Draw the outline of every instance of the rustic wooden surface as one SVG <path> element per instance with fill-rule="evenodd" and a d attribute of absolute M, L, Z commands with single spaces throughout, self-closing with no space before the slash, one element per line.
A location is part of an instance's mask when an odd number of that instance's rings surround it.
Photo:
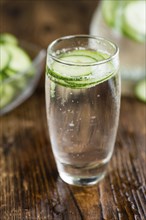
<path fill-rule="evenodd" d="M 44 72 L 42 78 L 36 91 L 27 101 L 10 113 L 0 118 L 0 220 L 23 220 L 27 219 L 31 220 L 35 219 L 62 220 L 78 220 L 82 219 L 87 220 L 142 220 L 146 219 L 146 186 L 145 184 L 146 170 L 145 164 L 146 160 L 146 126 L 145 122 L 146 116 L 146 105 L 133 98 L 122 97 L 120 121 L 115 149 L 109 168 L 107 176 L 97 185 L 92 187 L 84 188 L 69 186 L 60 179 L 57 172 L 50 145 L 46 122 L 44 92 Z M 93 12 L 97 4 L 97 0 L 76 0 L 37 1 L 29 0 L 15 1 L 17 0 L 9 1 L 3 0 L 0 4 L 0 24 L 1 32 L 5 31 L 10 32 L 21 38 L 34 42 L 45 48 L 53 40 L 63 35 L 73 34 L 88 33 L 88 29 Z"/>

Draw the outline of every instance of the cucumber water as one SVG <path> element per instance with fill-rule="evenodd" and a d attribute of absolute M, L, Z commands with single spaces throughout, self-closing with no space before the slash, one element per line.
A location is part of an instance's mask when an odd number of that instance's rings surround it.
<path fill-rule="evenodd" d="M 118 69 L 111 61 L 104 63 L 104 59 L 108 59 L 109 55 L 100 51 L 98 52 L 85 49 L 77 49 L 69 52 L 61 53 L 56 60 L 48 57 L 46 71 L 46 106 L 49 128 L 52 147 L 61 178 L 70 183 L 74 183 L 78 185 L 90 185 L 90 181 L 95 182 L 103 177 L 105 173 L 107 164 L 112 156 L 118 121 L 120 101 L 120 87 Z"/>

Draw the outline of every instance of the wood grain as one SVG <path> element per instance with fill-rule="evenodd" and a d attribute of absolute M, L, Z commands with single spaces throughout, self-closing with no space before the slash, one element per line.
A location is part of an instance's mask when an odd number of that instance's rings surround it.
<path fill-rule="evenodd" d="M 123 97 L 121 101 L 121 110 L 119 127 L 114 154 L 110 163 L 107 176 L 96 186 L 85 188 L 70 186 L 63 182 L 58 175 L 51 148 L 47 129 L 44 94 L 44 73 L 35 94 L 20 106 L 8 114 L 0 118 L 0 220 L 46 220 L 84 220 L 146 220 L 146 186 L 145 182 L 146 178 L 146 119 L 146 105 L 133 98 L 129 98 Z M 98 1 L 88 1 L 84 0 L 76 1 L 61 1 L 28 1 L 13 1 L 13 4 L 8 1 L 3 2 L 1 5 L 0 15 L 3 21 L 0 23 L 2 31 L 9 31 L 17 35 L 18 37 L 33 41 L 46 48 L 50 41 L 62 35 L 80 33 L 88 33 L 88 27 L 92 15 Z"/>

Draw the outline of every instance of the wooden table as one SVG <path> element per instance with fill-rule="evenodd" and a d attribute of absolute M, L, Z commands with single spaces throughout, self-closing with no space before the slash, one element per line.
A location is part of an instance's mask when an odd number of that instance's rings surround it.
<path fill-rule="evenodd" d="M 146 116 L 146 105 L 134 98 L 122 97 L 120 120 L 114 154 L 111 160 L 107 176 L 96 186 L 85 188 L 70 186 L 63 182 L 58 175 L 51 149 L 47 129 L 45 109 L 44 90 L 44 71 L 36 92 L 25 102 L 20 106 L 8 114 L 0 118 L 0 184 L 0 220 L 23 220 L 27 219 L 31 220 L 36 219 L 60 220 L 64 219 L 69 220 L 78 220 L 82 219 L 89 220 L 142 220 L 146 219 L 145 171 L 146 151 L 146 126 L 145 122 Z M 94 9 L 97 5 L 97 1 L 81 0 L 35 1 L 31 0 L 13 1 L 6 1 L 2 0 L 0 4 L 0 10 L 1 22 L 0 24 L 1 32 L 7 31 L 12 33 L 21 38 L 38 44 L 45 49 L 52 40 L 64 35 L 75 34 L 88 33 L 88 29 Z"/>

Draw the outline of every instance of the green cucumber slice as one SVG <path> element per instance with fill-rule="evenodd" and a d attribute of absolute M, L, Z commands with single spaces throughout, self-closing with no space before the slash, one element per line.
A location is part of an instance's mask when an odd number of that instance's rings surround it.
<path fill-rule="evenodd" d="M 10 69 L 15 72 L 13 73 L 24 71 L 28 68 L 29 68 L 31 64 L 31 60 L 27 53 L 22 49 L 19 47 L 14 45 L 8 44 L 9 45 L 5 45 L 5 47 L 7 50 L 11 55 L 11 59 L 9 63 L 9 69 Z"/>
<path fill-rule="evenodd" d="M 56 79 L 56 78 L 51 76 L 50 78 L 52 82 L 56 83 L 65 87 L 77 89 L 84 88 L 89 88 L 93 86 L 103 82 L 107 80 L 113 76 L 114 76 L 114 73 L 111 73 L 113 74 L 103 77 L 105 78 L 99 79 L 90 79 L 79 81 L 73 80 L 75 81 L 70 80 Z"/>
<path fill-rule="evenodd" d="M 115 70 L 111 62 L 103 65 L 101 66 L 96 65 L 92 65 L 94 62 L 94 64 L 99 61 L 104 60 L 109 57 L 109 55 L 99 52 L 87 50 L 75 50 L 68 52 L 59 56 L 60 62 L 58 60 L 53 62 L 50 66 L 46 68 L 46 72 L 48 76 L 53 82 L 61 85 L 66 87 L 75 88 L 88 88 L 104 81 L 110 78 L 115 74 Z M 61 61 L 65 62 L 66 63 L 61 63 Z"/>
<path fill-rule="evenodd" d="M 18 44 L 18 40 L 17 39 L 14 35 L 7 33 L 2 33 L 4 34 L 0 34 L 0 43 L 8 43 L 16 45 Z"/>
<path fill-rule="evenodd" d="M 115 20 L 115 14 L 117 7 L 117 2 L 115 1 L 106 1 L 104 0 L 102 6 L 102 10 L 103 16 L 106 22 L 109 26 L 114 26 Z"/>
<path fill-rule="evenodd" d="M 7 74 L 6 76 L 5 70 L 7 70 L 7 68 L 2 71 L 0 71 L 0 85 L 1 87 L 1 83 L 6 80 L 4 79 L 7 79 Z"/>
<path fill-rule="evenodd" d="M 135 94 L 139 100 L 140 100 L 146 103 L 146 80 L 143 80 L 139 82 L 138 83 L 135 88 Z"/>
<path fill-rule="evenodd" d="M 78 66 L 80 64 L 89 64 L 94 63 L 97 61 L 93 58 L 88 56 L 76 55 L 66 55 L 62 57 L 61 56 L 60 60 L 65 62 L 66 63 L 68 62 L 69 63 L 77 64 L 77 67 L 76 65 L 64 64 L 65 63 L 56 62 L 56 61 L 52 63 L 51 69 L 57 77 L 65 78 L 70 79 L 68 78 L 76 77 L 87 76 L 91 74 L 91 66 Z"/>
<path fill-rule="evenodd" d="M 144 42 L 146 39 L 146 26 L 145 22 L 146 12 L 145 13 L 146 2 L 144 1 L 133 1 L 129 3 L 125 8 L 123 16 L 123 32 L 133 39 L 140 42 Z"/>
<path fill-rule="evenodd" d="M 84 64 L 90 64 L 103 60 L 109 57 L 110 56 L 106 54 L 102 54 L 96 51 L 88 50 L 74 50 L 64 54 L 59 57 L 62 61 L 76 64 L 78 65 L 76 66 L 71 65 L 58 62 L 57 61 L 52 64 L 50 69 L 48 69 L 48 72 L 53 76 L 59 78 L 69 79 L 74 80 L 74 77 L 77 77 L 80 81 L 79 77 L 85 76 L 89 76 L 90 75 L 92 71 L 92 67 L 90 65 L 84 66 Z M 83 64 L 83 66 L 77 66 Z"/>
<path fill-rule="evenodd" d="M 6 106 L 6 105 L 10 103 L 10 102 L 13 98 L 15 93 L 15 91 L 11 85 L 7 84 L 1 84 L 0 87 L 0 108 L 2 108 Z"/>
<path fill-rule="evenodd" d="M 103 0 L 102 9 L 102 11 L 103 17 L 105 21 L 109 26 L 113 27 L 118 30 L 121 31 L 122 19 L 122 13 L 126 4 L 127 4 L 129 0 L 124 1 L 108 0 Z"/>
<path fill-rule="evenodd" d="M 110 57 L 106 54 L 104 54 L 104 55 L 96 51 L 91 50 L 77 49 L 79 50 L 74 50 L 67 53 L 67 56 L 70 56 L 68 55 L 73 56 L 77 56 L 77 55 L 90 57 L 94 59 L 96 60 L 94 61 L 98 61 L 105 60 L 103 59 Z"/>
<path fill-rule="evenodd" d="M 14 75 L 15 73 L 16 72 L 10 69 L 9 70 L 9 65 L 4 71 L 4 72 L 7 77 L 8 78 Z"/>
<path fill-rule="evenodd" d="M 6 48 L 2 45 L 0 45 L 0 71 L 2 71 L 8 66 L 10 59 L 10 54 Z"/>

